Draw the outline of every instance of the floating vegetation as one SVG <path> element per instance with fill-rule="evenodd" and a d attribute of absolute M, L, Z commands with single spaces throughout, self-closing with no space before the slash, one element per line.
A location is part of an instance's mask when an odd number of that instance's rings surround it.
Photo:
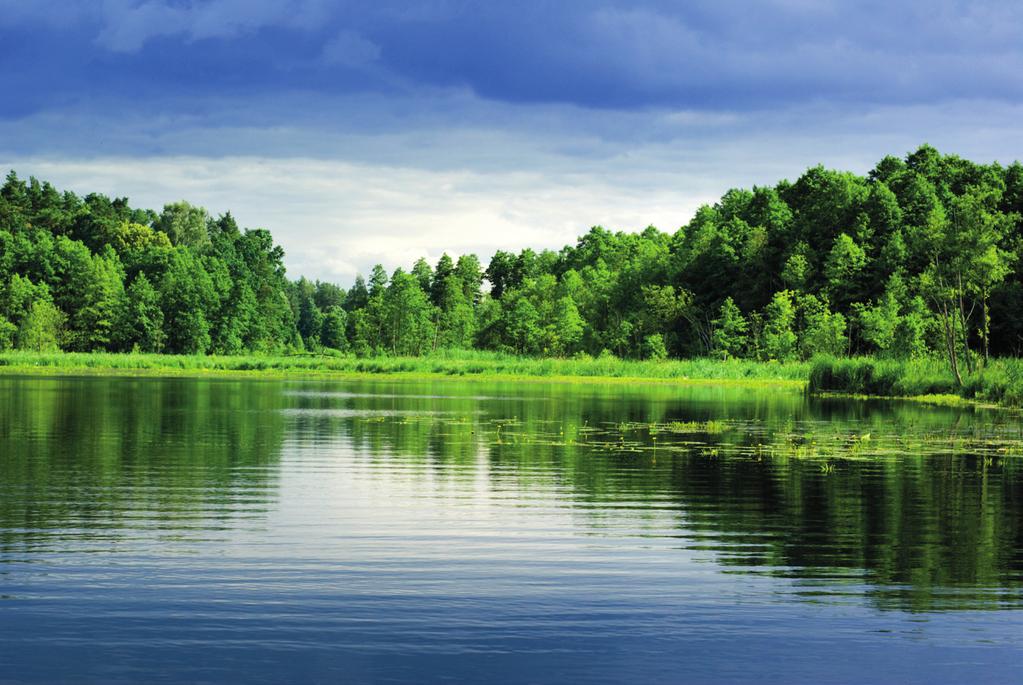
<path fill-rule="evenodd" d="M 722 434 L 730 429 L 728 424 L 722 421 L 709 420 L 704 422 L 692 421 L 687 422 L 673 421 L 664 426 L 665 430 L 675 433 L 687 433 Z"/>
<path fill-rule="evenodd" d="M 886 461 L 938 455 L 959 455 L 976 457 L 994 465 L 999 459 L 1023 456 L 1023 434 L 993 434 L 969 430 L 927 430 L 880 432 L 873 430 L 849 430 L 849 424 L 809 423 L 789 430 L 773 429 L 761 422 L 722 420 L 654 422 L 619 422 L 594 425 L 545 419 L 491 418 L 479 413 L 445 414 L 422 412 L 416 413 L 350 417 L 360 425 L 394 431 L 421 431 L 450 440 L 459 438 L 500 450 L 533 449 L 563 449 L 580 450 L 597 458 L 603 455 L 664 456 L 676 455 L 711 459 L 788 460 L 816 462 L 822 474 L 829 475 L 838 471 L 838 463 L 849 461 Z"/>

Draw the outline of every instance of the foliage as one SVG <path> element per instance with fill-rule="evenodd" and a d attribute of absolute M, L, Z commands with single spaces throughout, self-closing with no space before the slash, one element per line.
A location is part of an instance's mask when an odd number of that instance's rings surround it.
<path fill-rule="evenodd" d="M 794 305 L 792 292 L 785 290 L 776 293 L 765 310 L 765 322 L 763 334 L 763 355 L 768 359 L 783 361 L 791 359 L 795 356 L 798 337 L 794 329 L 796 317 L 796 310 Z"/>
<path fill-rule="evenodd" d="M 400 357 L 386 356 L 362 358 L 351 355 L 318 354 L 221 356 L 217 355 L 184 355 L 93 353 L 46 353 L 11 351 L 0 354 L 0 369 L 17 373 L 32 369 L 47 369 L 53 371 L 171 375 L 176 374 L 231 373 L 276 374 L 323 376 L 360 374 L 415 375 L 427 376 L 574 379 L 590 379 L 604 382 L 617 379 L 679 382 L 708 380 L 747 383 L 778 383 L 802 386 L 810 367 L 804 361 L 783 364 L 741 360 L 724 361 L 706 358 L 661 361 L 624 360 L 609 354 L 557 359 L 545 359 L 479 350 L 437 350 L 419 357 Z"/>
<path fill-rule="evenodd" d="M 712 322 L 714 327 L 714 349 L 717 354 L 725 358 L 741 356 L 747 344 L 747 334 L 748 325 L 740 310 L 730 296 L 724 300 L 721 306 L 718 317 Z"/>
<path fill-rule="evenodd" d="M 947 372 L 947 361 L 934 357 L 929 357 L 903 360 L 870 358 L 866 357 L 840 358 L 823 356 L 815 358 L 811 365 L 808 388 L 812 392 L 837 392 L 867 395 L 905 397 L 917 396 L 959 394 L 967 398 L 1013 406 L 1023 406 L 1023 361 L 1015 359 L 994 360 L 985 368 L 966 378 L 964 385 L 960 387 Z"/>
<path fill-rule="evenodd" d="M 704 357 L 788 360 L 820 354 L 874 355 L 895 361 L 944 356 L 948 375 L 963 392 L 1001 356 L 1023 354 L 1023 219 L 1023 173 L 1020 166 L 980 165 L 924 146 L 903 158 L 886 157 L 865 177 L 814 166 L 792 182 L 728 191 L 717 203 L 701 207 L 687 224 L 670 234 L 649 227 L 638 233 L 614 232 L 598 226 L 559 251 L 497 252 L 484 269 L 477 256 L 442 254 L 434 266 L 422 259 L 389 275 L 380 264 L 346 290 L 328 282 L 286 279 L 282 251 L 266 230 L 241 230 L 229 213 L 218 217 L 183 201 L 166 205 L 160 213 L 130 208 L 126 199 L 61 193 L 48 184 L 8 174 L 0 195 L 0 347 L 54 345 L 68 351 L 159 351 L 183 354 L 341 350 L 358 355 L 431 355 L 442 349 L 476 349 L 541 357 L 597 356 L 606 350 L 618 358 L 647 359 Z M 31 311 L 31 325 L 18 335 Z"/>

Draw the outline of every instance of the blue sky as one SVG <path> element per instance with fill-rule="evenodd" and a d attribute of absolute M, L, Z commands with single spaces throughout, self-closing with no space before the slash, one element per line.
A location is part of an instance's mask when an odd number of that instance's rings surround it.
<path fill-rule="evenodd" d="M 346 283 L 378 260 L 390 269 L 419 257 L 474 251 L 486 260 L 495 249 L 559 247 L 595 224 L 634 231 L 650 224 L 672 231 L 730 187 L 772 183 L 816 163 L 863 172 L 886 153 L 903 154 L 923 142 L 983 161 L 1017 159 L 1023 142 L 1023 5 L 1011 2 L 836 2 L 801 0 L 758 2 L 559 1 L 479 2 L 448 0 L 353 2 L 250 0 L 110 0 L 93 2 L 0 0 L 0 164 L 84 192 L 99 190 L 154 208 L 181 198 L 234 214 L 246 225 L 268 227 L 286 248 L 289 272 Z"/>

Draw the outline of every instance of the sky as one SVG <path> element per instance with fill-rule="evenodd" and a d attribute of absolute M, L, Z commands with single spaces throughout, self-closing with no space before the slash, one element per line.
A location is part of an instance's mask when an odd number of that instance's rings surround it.
<path fill-rule="evenodd" d="M 594 225 L 631 232 L 651 225 L 672 232 L 730 188 L 772 184 L 817 164 L 864 173 L 886 154 L 903 155 L 924 143 L 985 163 L 1023 158 L 1023 3 L 938 0 L 832 2 L 828 0 L 702 1 L 632 0 L 405 1 L 249 0 L 0 0 L 0 168 L 50 181 L 61 188 L 129 197 L 135 206 L 155 208 L 182 198 L 218 214 L 230 210 L 243 226 L 268 228 L 284 248 L 289 273 L 346 284 L 378 262 L 390 271 L 424 257 L 475 252 L 486 262 L 495 250 L 561 248 Z"/>

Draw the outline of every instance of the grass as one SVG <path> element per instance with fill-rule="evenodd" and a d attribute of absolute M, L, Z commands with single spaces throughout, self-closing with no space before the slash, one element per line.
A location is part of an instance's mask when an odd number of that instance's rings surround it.
<path fill-rule="evenodd" d="M 953 403 L 955 397 L 1013 407 L 1023 406 L 1023 359 L 993 359 L 983 368 L 964 378 L 963 387 L 957 387 L 945 361 L 937 358 L 926 358 L 910 360 L 890 360 L 865 357 L 844 358 L 820 357 L 812 361 L 809 375 L 808 390 L 813 393 L 837 393 L 890 397 L 912 397 L 940 403 Z"/>
<path fill-rule="evenodd" d="M 0 373 L 10 374 L 161 375 L 238 375 L 276 377 L 291 376 L 373 376 L 538 379 L 576 381 L 725 382 L 803 386 L 810 364 L 800 362 L 788 363 L 702 359 L 658 361 L 624 360 L 609 356 L 560 359 L 538 359 L 485 351 L 442 351 L 426 357 L 362 357 L 316 355 L 262 356 L 258 355 L 228 356 L 39 352 L 16 351 L 0 353 Z"/>
<path fill-rule="evenodd" d="M 861 357 L 845 358 L 819 357 L 810 362 L 763 362 L 744 360 L 695 359 L 656 361 L 623 360 L 612 356 L 538 359 L 494 352 L 446 350 L 425 357 L 369 357 L 318 355 L 250 355 L 228 356 L 43 352 L 13 351 L 0 353 L 0 374 L 187 376 L 230 375 L 257 377 L 385 377 L 541 380 L 584 382 L 730 383 L 756 385 L 806 386 L 811 393 L 913 398 L 941 404 L 975 401 L 1015 407 L 1023 406 L 1023 359 L 997 359 L 964 380 L 964 386 L 957 388 L 943 360 L 935 358 L 896 360 Z"/>

